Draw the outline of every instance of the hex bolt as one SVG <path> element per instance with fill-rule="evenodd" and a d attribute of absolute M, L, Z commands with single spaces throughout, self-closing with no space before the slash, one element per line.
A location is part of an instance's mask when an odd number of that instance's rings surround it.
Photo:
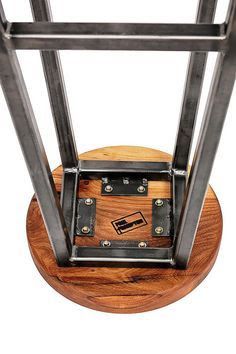
<path fill-rule="evenodd" d="M 141 185 L 141 186 L 138 187 L 137 190 L 139 193 L 144 193 L 145 191 L 145 187 Z"/>
<path fill-rule="evenodd" d="M 85 204 L 89 206 L 93 204 L 93 200 L 91 198 L 87 198 L 85 201 Z"/>
<path fill-rule="evenodd" d="M 81 233 L 88 234 L 90 232 L 90 228 L 87 226 L 83 226 L 81 230 L 83 232 Z"/>
<path fill-rule="evenodd" d="M 155 201 L 155 205 L 159 207 L 163 206 L 164 203 L 162 199 L 158 199 Z"/>
<path fill-rule="evenodd" d="M 162 234 L 164 231 L 163 227 L 159 226 L 155 228 L 155 233 L 158 234 Z"/>
<path fill-rule="evenodd" d="M 102 242 L 102 246 L 105 247 L 110 247 L 111 246 L 111 242 L 107 240 L 106 240 Z"/>
<path fill-rule="evenodd" d="M 140 242 L 139 242 L 138 246 L 139 248 L 143 248 L 147 247 L 147 246 L 146 242 L 142 241 Z"/>
<path fill-rule="evenodd" d="M 106 192 L 111 193 L 113 191 L 113 187 L 111 185 L 107 185 L 105 188 L 105 190 Z"/>

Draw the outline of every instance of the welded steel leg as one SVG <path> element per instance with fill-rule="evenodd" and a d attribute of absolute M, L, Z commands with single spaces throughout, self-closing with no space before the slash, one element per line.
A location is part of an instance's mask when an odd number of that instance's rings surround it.
<path fill-rule="evenodd" d="M 41 51 L 42 62 L 50 100 L 58 141 L 61 157 L 63 167 L 66 168 L 76 167 L 78 164 L 77 157 L 77 152 L 71 120 L 67 97 L 65 89 L 64 80 L 61 67 L 59 53 L 55 51 Z M 51 22 L 52 18 L 49 0 L 30 0 L 33 16 L 36 22 L 44 21 L 45 22 Z"/>
<path fill-rule="evenodd" d="M 179 221 L 180 213 L 183 204 L 185 191 L 185 183 L 187 180 L 187 173 L 184 177 L 182 174 L 187 172 L 195 125 L 198 109 L 201 93 L 208 53 L 200 52 L 194 52 L 190 54 L 189 63 L 181 112 L 178 131 L 173 160 L 173 168 L 174 172 L 173 183 L 173 199 L 174 221 L 174 230 L 176 236 L 177 226 Z M 217 3 L 217 0 L 200 0 L 199 2 L 196 21 L 198 23 L 211 23 L 213 20 Z"/>
<path fill-rule="evenodd" d="M 2 87 L 22 149 L 29 171 L 42 214 L 48 233 L 54 253 L 59 265 L 64 265 L 68 264 L 68 260 L 71 252 L 71 242 L 68 234 L 57 194 L 48 163 L 38 128 L 21 71 L 17 57 L 14 51 L 10 51 L 6 49 L 4 39 L 4 33 L 6 26 L 6 20 L 0 1 L 0 75 Z"/>
<path fill-rule="evenodd" d="M 54 122 L 57 134 L 59 148 L 61 157 L 63 169 L 77 167 L 78 163 L 78 155 L 74 135 L 66 92 L 64 82 L 59 53 L 56 51 L 41 51 L 41 57 L 44 70 L 45 78 L 48 90 Z M 73 241 L 74 229 L 74 218 L 76 202 L 76 196 L 78 179 L 78 175 L 64 173 L 62 187 L 61 202 L 63 213 L 70 235 L 71 240 Z M 48 22 L 52 21 L 51 9 L 49 0 L 30 0 L 32 12 L 35 21 L 39 22 L 43 21 Z"/>
<path fill-rule="evenodd" d="M 75 231 L 74 233 L 74 229 L 75 219 L 76 208 L 77 192 L 77 188 L 79 180 L 79 175 L 76 173 L 64 173 L 63 176 L 62 187 L 61 202 L 63 213 L 65 220 L 69 233 L 71 241 L 73 245 Z"/>
<path fill-rule="evenodd" d="M 186 199 L 182 210 L 176 244 L 175 257 L 176 265 L 180 267 L 186 267 L 190 257 L 193 244 L 205 196 L 208 187 L 208 183 L 213 164 L 220 138 L 235 80 L 236 66 L 236 1 L 232 0 L 230 8 L 230 17 L 228 23 L 229 49 L 228 53 L 219 53 L 210 91 L 204 115 L 201 129 L 189 180 Z"/>
<path fill-rule="evenodd" d="M 189 157 L 192 143 L 195 124 L 201 93 L 207 58 L 207 53 L 201 52 L 193 52 L 190 56 L 185 88 L 179 125 L 173 161 L 173 168 L 187 171 L 189 161 Z M 196 21 L 198 23 L 211 23 L 214 17 L 217 1 L 218 0 L 200 0 L 199 3 Z"/>

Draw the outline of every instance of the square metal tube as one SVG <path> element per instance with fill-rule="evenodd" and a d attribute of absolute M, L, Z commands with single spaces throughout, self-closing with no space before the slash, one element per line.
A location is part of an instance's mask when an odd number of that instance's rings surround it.
<path fill-rule="evenodd" d="M 2 35 L 6 28 L 7 24 L 5 16 L 0 2 L 0 74 L 2 87 L 22 150 L 31 178 L 48 234 L 56 259 L 59 265 L 67 265 L 71 252 L 72 245 L 67 231 L 63 215 L 46 155 L 29 98 L 18 60 L 15 51 L 7 49 Z"/>
<path fill-rule="evenodd" d="M 161 24 L 95 23 L 57 23 L 39 22 L 37 23 L 9 23 L 6 37 L 7 45 L 13 49 L 66 50 L 123 50 L 180 51 L 223 51 L 226 47 L 225 26 L 216 24 Z"/>
<path fill-rule="evenodd" d="M 64 80 L 59 53 L 56 51 L 40 51 L 41 58 L 51 106 L 58 143 L 61 159 L 63 169 L 70 168 L 76 168 L 78 164 L 78 155 L 72 124 Z M 78 179 L 77 175 L 72 176 L 64 173 L 61 195 L 61 200 L 62 210 L 71 240 L 73 243 L 74 233 L 74 225 L 75 207 Z M 49 0 L 30 0 L 31 7 L 34 20 L 38 22 L 53 22 L 50 4 Z"/>
<path fill-rule="evenodd" d="M 195 154 L 190 176 L 185 200 L 182 211 L 177 234 L 176 247 L 174 259 L 178 267 L 186 268 L 190 257 L 203 205 L 208 186 L 210 176 L 221 135 L 227 111 L 234 85 L 236 69 L 236 1 L 232 0 L 230 5 L 227 24 L 228 23 L 229 50 L 225 53 L 219 53 L 206 106 Z"/>
<path fill-rule="evenodd" d="M 41 57 L 49 96 L 58 142 L 61 158 L 63 168 L 67 168 L 76 167 L 78 163 L 77 158 L 78 156 L 71 119 L 67 96 L 66 92 L 59 53 L 55 51 L 41 51 Z M 35 20 L 40 22 L 44 21 L 51 22 L 52 18 L 49 0 L 30 0 L 33 16 Z"/>
<path fill-rule="evenodd" d="M 190 56 L 183 99 L 177 137 L 173 160 L 173 167 L 174 169 L 187 171 L 189 162 L 189 157 L 191 149 L 198 109 L 204 77 L 205 70 L 207 59 L 207 53 L 201 52 L 192 52 Z M 211 23 L 213 20 L 217 4 L 217 0 L 200 0 L 199 2 L 196 21 L 198 23 Z"/>
<path fill-rule="evenodd" d="M 146 254 L 150 253 L 152 260 L 157 261 L 165 261 L 183 268 L 187 266 L 193 244 L 210 175 L 234 83 L 236 67 L 236 23 L 235 16 L 236 0 L 231 0 L 226 24 L 218 25 L 207 23 L 212 21 L 216 4 L 214 0 L 201 0 L 199 6 L 197 24 L 149 24 L 95 23 L 51 23 L 50 9 L 48 0 L 31 0 L 35 19 L 41 22 L 29 23 L 7 23 L 0 0 L 0 75 L 3 89 L 29 170 L 55 256 L 59 265 L 68 265 L 70 260 L 79 261 L 80 255 L 84 260 L 89 258 L 89 249 L 79 250 L 74 246 L 71 258 L 73 235 L 73 221 L 79 168 L 83 169 L 83 163 L 77 167 L 77 155 L 59 58 L 57 53 L 53 51 L 58 49 L 103 50 L 145 50 L 192 51 L 191 55 L 176 147 L 173 169 L 171 167 L 175 227 L 179 229 L 175 235 L 175 255 L 168 251 L 167 257 L 164 249 L 145 250 Z M 60 206 L 50 170 L 17 58 L 14 49 L 36 49 L 43 50 L 42 57 L 51 104 L 58 137 L 64 172 L 62 203 L 65 220 Z M 199 137 L 181 216 L 178 223 L 185 188 L 187 167 L 206 61 L 206 51 L 220 51 Z M 137 255 L 136 250 L 106 250 L 94 249 L 91 256 L 98 255 L 98 260 L 104 260 L 103 256 L 111 262 L 115 251 L 115 258 L 124 261 L 131 255 L 134 262 L 142 261 Z M 111 172 L 120 173 L 128 168 L 133 174 L 140 173 L 136 166 L 115 166 L 115 162 L 108 166 L 84 166 L 84 173 L 97 175 L 107 169 Z M 147 168 L 151 176 L 155 174 L 161 175 L 163 169 L 159 167 L 154 170 Z M 166 165 L 165 175 L 168 179 L 170 170 Z M 76 173 L 69 173 L 72 169 Z"/>

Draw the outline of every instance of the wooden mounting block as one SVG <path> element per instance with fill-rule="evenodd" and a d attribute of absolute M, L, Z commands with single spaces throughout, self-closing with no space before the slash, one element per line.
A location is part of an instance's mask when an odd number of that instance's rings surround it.
<path fill-rule="evenodd" d="M 143 267 L 125 267 L 121 265 L 114 267 L 85 266 L 79 267 L 57 267 L 40 212 L 36 198 L 34 196 L 30 204 L 27 219 L 27 233 L 30 250 L 34 261 L 39 271 L 46 281 L 56 290 L 69 299 L 81 305 L 97 310 L 116 313 L 131 313 L 142 312 L 159 308 L 169 304 L 183 297 L 196 287 L 207 276 L 215 261 L 220 243 L 222 231 L 222 219 L 220 206 L 213 190 L 209 188 L 205 202 L 188 270 L 180 270 L 172 268 L 160 268 L 156 265 Z M 101 196 L 101 181 L 95 181 L 81 181 L 79 188 L 80 198 L 92 197 L 97 199 L 96 228 L 94 237 L 76 237 L 76 244 L 81 245 L 98 246 L 100 239 L 106 235 L 108 239 L 147 240 L 149 244 L 156 247 L 161 246 L 168 247 L 171 243 L 170 238 L 166 237 L 155 238 L 151 236 L 151 198 L 170 198 L 170 183 L 163 181 L 149 181 L 148 197 L 135 197 Z M 81 154 L 80 158 L 86 160 L 98 159 L 107 160 L 171 161 L 171 156 L 163 152 L 147 148 L 122 146 L 103 148 Z M 111 221 L 127 215 L 141 210 L 147 221 L 147 225 L 131 231 L 122 235 L 118 235 L 112 226 Z M 57 191 L 61 190 L 62 168 L 58 167 L 53 173 Z"/>

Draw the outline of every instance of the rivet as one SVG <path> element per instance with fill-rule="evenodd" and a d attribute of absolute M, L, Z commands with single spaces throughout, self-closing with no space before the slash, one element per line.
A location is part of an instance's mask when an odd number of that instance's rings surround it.
<path fill-rule="evenodd" d="M 137 190 L 139 193 L 144 193 L 145 191 L 145 187 L 141 185 L 141 186 L 138 187 Z"/>
<path fill-rule="evenodd" d="M 85 201 L 85 204 L 89 206 L 93 204 L 93 200 L 91 198 L 87 198 Z"/>
<path fill-rule="evenodd" d="M 111 242 L 107 240 L 106 240 L 102 242 L 102 246 L 105 247 L 110 247 L 111 246 Z"/>
<path fill-rule="evenodd" d="M 162 199 L 158 199 L 155 201 L 155 205 L 159 207 L 163 206 L 164 203 Z"/>
<path fill-rule="evenodd" d="M 164 231 L 163 227 L 159 226 L 155 228 L 156 235 L 157 234 L 162 234 Z"/>
<path fill-rule="evenodd" d="M 147 246 L 146 242 L 142 241 L 140 243 L 139 241 L 138 247 L 143 248 L 147 247 Z"/>
<path fill-rule="evenodd" d="M 111 185 L 107 185 L 105 188 L 105 191 L 109 193 L 113 191 L 113 187 Z"/>
<path fill-rule="evenodd" d="M 90 228 L 87 226 L 83 226 L 81 230 L 83 232 L 81 233 L 88 234 L 90 232 Z"/>

